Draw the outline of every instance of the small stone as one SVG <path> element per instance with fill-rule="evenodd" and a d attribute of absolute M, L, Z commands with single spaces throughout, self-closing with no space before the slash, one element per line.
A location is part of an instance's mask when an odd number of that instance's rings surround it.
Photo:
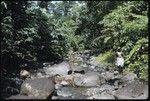
<path fill-rule="evenodd" d="M 92 69 L 95 69 L 95 66 L 91 66 Z"/>
<path fill-rule="evenodd" d="M 52 99 L 58 99 L 58 97 L 56 96 L 52 96 L 51 100 Z"/>
<path fill-rule="evenodd" d="M 114 75 L 117 75 L 119 72 L 118 71 L 114 71 Z"/>
<path fill-rule="evenodd" d="M 62 87 L 62 85 L 60 84 L 55 84 L 55 89 L 61 89 Z"/>
<path fill-rule="evenodd" d="M 66 86 L 64 85 L 69 85 L 68 82 L 64 81 L 63 81 L 59 84 Z"/>
<path fill-rule="evenodd" d="M 38 72 L 40 73 L 37 73 L 37 77 L 42 77 L 42 73 Z"/>

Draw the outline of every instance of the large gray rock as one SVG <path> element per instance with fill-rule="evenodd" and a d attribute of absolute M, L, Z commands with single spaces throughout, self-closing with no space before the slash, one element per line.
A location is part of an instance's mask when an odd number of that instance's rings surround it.
<path fill-rule="evenodd" d="M 22 87 L 21 85 L 21 90 L 20 94 L 27 95 L 31 95 L 38 99 L 46 99 L 51 96 L 54 91 L 55 87 L 54 83 L 53 78 L 37 78 L 33 79 L 29 79 L 23 82 Z"/>
<path fill-rule="evenodd" d="M 99 86 L 100 85 L 100 81 L 98 73 L 94 72 L 88 72 L 83 75 L 81 74 L 75 74 L 74 77 L 74 81 L 75 85 L 80 86 L 90 87 L 93 86 Z"/>
<path fill-rule="evenodd" d="M 134 73 L 131 72 L 125 75 L 120 79 L 120 83 L 124 86 L 128 83 L 133 82 L 136 78 L 137 80 L 137 75 Z"/>
<path fill-rule="evenodd" d="M 106 84 L 102 84 L 104 85 L 101 85 L 100 90 L 103 91 L 107 91 L 112 92 L 114 90 L 114 86 Z"/>
<path fill-rule="evenodd" d="M 101 88 L 99 87 L 89 87 L 91 88 L 86 88 L 82 90 L 82 94 L 86 96 L 93 96 L 102 92 Z"/>
<path fill-rule="evenodd" d="M 104 80 L 108 81 L 112 79 L 114 79 L 114 73 L 112 73 L 108 71 L 102 73 L 101 72 L 100 77 L 106 79 Z"/>
<path fill-rule="evenodd" d="M 66 87 L 63 88 L 59 90 L 57 90 L 57 94 L 58 96 L 67 97 L 71 97 L 73 95 L 70 90 Z"/>
<path fill-rule="evenodd" d="M 148 85 L 145 84 L 137 80 L 133 81 L 129 83 L 124 87 L 114 92 L 114 96 L 118 99 L 147 99 L 148 97 Z"/>
<path fill-rule="evenodd" d="M 9 99 L 37 99 L 33 96 L 29 96 L 23 95 L 17 94 L 19 95 L 14 95 L 8 98 Z"/>
<path fill-rule="evenodd" d="M 88 99 L 115 99 L 115 97 L 113 95 L 105 93 L 101 93 L 103 94 L 97 94 L 87 98 Z"/>
<path fill-rule="evenodd" d="M 67 75 L 68 71 L 71 70 L 71 69 L 68 63 L 66 62 L 62 62 L 62 63 L 51 66 L 47 67 L 44 67 L 44 70 L 47 75 L 54 75 L 58 74 L 63 75 Z"/>
<path fill-rule="evenodd" d="M 75 88 L 75 87 L 63 87 L 62 89 L 57 90 L 57 95 L 60 96 L 59 99 L 64 99 L 64 97 L 67 99 L 67 98 L 72 98 L 72 99 L 85 99 L 87 97 L 83 95 L 82 95 L 81 90 L 80 88 Z M 62 97 L 62 98 L 61 98 Z"/>
<path fill-rule="evenodd" d="M 62 86 L 75 86 L 74 83 L 74 79 L 73 81 L 74 77 L 73 75 L 58 75 L 60 76 L 55 76 L 55 81 L 56 85 L 55 83 L 55 88 L 58 89 Z"/>
<path fill-rule="evenodd" d="M 137 78 L 137 75 L 134 73 L 131 72 L 122 77 L 122 79 L 128 81 L 132 81 Z"/>

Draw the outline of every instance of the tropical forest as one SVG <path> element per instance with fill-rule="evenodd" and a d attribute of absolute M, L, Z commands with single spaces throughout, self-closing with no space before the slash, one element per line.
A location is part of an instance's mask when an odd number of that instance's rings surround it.
<path fill-rule="evenodd" d="M 49 1 L 45 0 L 41 1 L 32 1 L 16 0 L 14 1 L 1 1 L 1 76 L 1 97 L 5 99 L 147 99 L 148 97 L 148 24 L 149 20 L 148 19 L 148 1 L 141 0 L 133 1 Z"/>

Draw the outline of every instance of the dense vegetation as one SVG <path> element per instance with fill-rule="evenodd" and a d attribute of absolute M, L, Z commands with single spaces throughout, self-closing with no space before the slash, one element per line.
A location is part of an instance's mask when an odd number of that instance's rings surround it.
<path fill-rule="evenodd" d="M 125 55 L 126 62 L 125 63 L 125 69 L 132 71 L 138 74 L 141 79 L 147 79 L 148 73 L 148 14 L 148 2 L 144 1 L 92 1 L 94 2 L 86 1 L 61 1 L 57 2 L 47 1 L 8 1 L 1 1 L 1 27 L 2 31 L 1 38 L 1 67 L 4 71 L 17 70 L 21 68 L 26 64 L 31 68 L 35 67 L 38 63 L 43 62 L 57 61 L 61 61 L 67 58 L 69 50 L 78 51 L 89 49 L 101 49 L 101 53 L 97 58 L 106 62 L 113 62 L 114 53 L 117 47 L 121 47 Z"/>

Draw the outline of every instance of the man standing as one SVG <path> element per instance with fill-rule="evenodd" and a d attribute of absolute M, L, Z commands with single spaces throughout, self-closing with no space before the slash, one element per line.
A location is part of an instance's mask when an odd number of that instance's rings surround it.
<path fill-rule="evenodd" d="M 122 73 L 124 64 L 124 61 L 123 54 L 120 47 L 119 47 L 116 53 L 116 61 L 115 65 L 117 66 L 119 73 Z"/>

